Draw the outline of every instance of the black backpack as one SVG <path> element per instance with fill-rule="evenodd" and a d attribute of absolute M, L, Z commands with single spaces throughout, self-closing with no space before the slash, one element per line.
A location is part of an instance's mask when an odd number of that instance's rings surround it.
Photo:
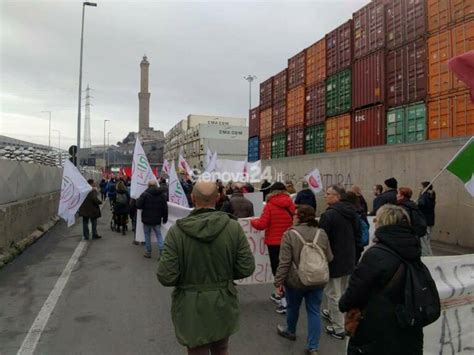
<path fill-rule="evenodd" d="M 400 259 L 405 271 L 404 300 L 404 304 L 398 304 L 395 311 L 398 323 L 402 328 L 417 327 L 424 327 L 434 322 L 440 317 L 441 309 L 439 294 L 435 283 L 428 269 L 421 260 L 411 261 L 406 260 L 393 250 L 385 246 L 379 244 L 374 247 L 384 250 Z"/>

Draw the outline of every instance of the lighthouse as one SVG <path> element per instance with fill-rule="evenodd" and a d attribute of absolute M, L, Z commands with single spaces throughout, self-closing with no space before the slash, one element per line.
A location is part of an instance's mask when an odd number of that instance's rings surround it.
<path fill-rule="evenodd" d="M 150 123 L 149 118 L 150 109 L 149 108 L 150 96 L 148 84 L 149 82 L 149 63 L 145 54 L 140 64 L 141 73 L 140 80 L 140 92 L 138 93 L 139 103 L 139 132 L 150 129 L 149 128 Z"/>

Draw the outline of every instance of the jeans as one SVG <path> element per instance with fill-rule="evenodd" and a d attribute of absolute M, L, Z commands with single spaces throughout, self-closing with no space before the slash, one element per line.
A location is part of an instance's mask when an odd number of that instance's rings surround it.
<path fill-rule="evenodd" d="M 339 333 L 344 331 L 344 315 L 339 310 L 339 300 L 346 289 L 348 284 L 349 276 L 344 276 L 337 278 L 330 278 L 330 279 L 324 290 L 328 301 L 328 308 L 334 330 Z"/>
<path fill-rule="evenodd" d="M 305 305 L 307 313 L 307 320 L 308 324 L 307 335 L 307 349 L 319 349 L 319 344 L 321 329 L 320 309 L 323 293 L 323 289 L 319 288 L 307 290 L 303 289 L 296 289 L 285 286 L 287 305 L 287 330 L 292 333 L 296 333 L 296 327 L 299 316 L 299 311 L 303 298 L 305 299 Z"/>
<path fill-rule="evenodd" d="M 98 235 L 97 230 L 97 218 L 95 218 L 83 217 L 83 235 L 85 239 L 88 239 L 89 237 L 89 231 L 88 224 L 89 220 L 91 221 L 92 229 L 92 235 L 93 237 Z"/>
<path fill-rule="evenodd" d="M 155 225 L 153 226 L 144 224 L 143 227 L 144 227 L 145 245 L 145 249 L 146 253 L 151 253 L 152 250 L 151 245 L 151 231 L 153 230 L 155 233 L 157 239 L 158 245 L 160 252 L 162 251 L 164 247 L 164 243 L 163 238 L 161 234 L 160 225 Z"/>
<path fill-rule="evenodd" d="M 218 341 L 208 344 L 194 348 L 188 348 L 188 355 L 209 355 L 209 353 L 213 355 L 228 355 L 228 341 L 228 337 Z"/>

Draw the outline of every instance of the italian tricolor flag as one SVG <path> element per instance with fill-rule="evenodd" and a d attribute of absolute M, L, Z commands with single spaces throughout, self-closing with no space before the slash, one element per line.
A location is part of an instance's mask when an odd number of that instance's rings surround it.
<path fill-rule="evenodd" d="M 446 167 L 446 169 L 456 176 L 464 183 L 466 188 L 470 194 L 474 197 L 474 136 L 469 139 L 469 140 L 460 150 Z"/>

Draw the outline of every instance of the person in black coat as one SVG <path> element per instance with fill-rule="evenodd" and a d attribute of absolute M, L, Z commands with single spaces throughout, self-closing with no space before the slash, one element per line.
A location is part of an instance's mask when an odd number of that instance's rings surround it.
<path fill-rule="evenodd" d="M 311 189 L 309 189 L 309 185 L 305 180 L 302 184 L 303 189 L 297 193 L 294 203 L 295 202 L 296 205 L 307 205 L 311 206 L 315 211 L 317 206 L 315 195 Z"/>
<path fill-rule="evenodd" d="M 397 204 L 397 191 L 398 183 L 395 178 L 392 177 L 384 181 L 384 192 L 379 195 L 374 199 L 373 204 L 373 211 L 369 215 L 375 215 L 380 207 L 386 204 Z"/>
<path fill-rule="evenodd" d="M 425 217 L 426 222 L 427 226 L 427 231 L 426 236 L 421 239 L 422 249 L 422 255 L 433 255 L 430 240 L 431 242 L 432 229 L 435 223 L 435 217 L 436 195 L 432 185 L 427 181 L 421 182 L 422 188 L 422 194 L 421 191 L 417 203 L 418 207 Z M 428 188 L 424 193 L 423 191 L 428 187 Z"/>
<path fill-rule="evenodd" d="M 424 215 L 429 229 L 429 234 L 431 234 L 431 227 L 433 227 L 435 223 L 435 216 L 436 194 L 434 190 L 433 191 L 433 187 L 427 180 L 421 183 L 422 187 L 422 191 L 429 187 L 426 191 L 420 194 L 418 200 L 418 206 L 421 211 Z"/>
<path fill-rule="evenodd" d="M 92 239 L 100 239 L 101 237 L 97 232 L 97 219 L 101 217 L 100 204 L 103 204 L 98 197 L 98 193 L 96 189 L 95 183 L 93 179 L 89 179 L 88 182 L 92 189 L 88 194 L 80 207 L 78 211 L 79 215 L 83 218 L 83 236 L 84 240 L 89 240 L 89 227 L 88 229 L 89 220 L 91 221 L 92 235 Z"/>
<path fill-rule="evenodd" d="M 127 190 L 123 181 L 118 181 L 116 188 L 116 194 L 115 201 L 113 205 L 114 215 L 117 227 L 116 231 L 120 233 L 120 228 L 122 228 L 122 235 L 126 235 L 128 216 L 130 209 L 130 196 Z"/>
<path fill-rule="evenodd" d="M 423 329 L 414 327 L 406 328 L 399 327 L 395 312 L 396 305 L 403 303 L 404 285 L 404 270 L 398 257 L 380 247 L 389 248 L 408 261 L 420 261 L 421 250 L 419 241 L 409 223 L 407 214 L 400 206 L 386 205 L 377 212 L 376 218 L 375 245 L 367 250 L 351 276 L 348 287 L 339 301 L 340 312 L 361 311 L 362 317 L 355 333 L 350 339 L 347 354 L 392 355 L 406 354 L 423 355 Z"/>
<path fill-rule="evenodd" d="M 266 201 L 266 197 L 269 192 L 270 194 L 270 187 L 272 184 L 266 179 L 264 179 L 263 183 L 262 183 L 260 191 L 263 192 L 263 201 Z"/>
<path fill-rule="evenodd" d="M 347 196 L 345 189 L 341 186 L 337 185 L 332 185 L 327 190 L 325 194 L 325 200 L 329 206 L 326 211 L 322 214 L 319 221 L 320 227 L 326 232 L 334 258 L 329 264 L 329 273 L 330 279 L 325 288 L 325 293 L 328 300 L 328 309 L 323 309 L 321 313 L 323 317 L 330 321 L 331 325 L 326 326 L 326 332 L 335 338 L 340 340 L 344 339 L 344 321 L 343 316 L 338 309 L 338 303 L 344 289 L 346 288 L 348 280 L 356 265 L 356 255 L 360 253 L 361 239 L 361 230 L 358 217 L 354 206 L 346 200 Z"/>
<path fill-rule="evenodd" d="M 162 189 L 158 188 L 157 182 L 153 180 L 148 183 L 148 189 L 143 192 L 136 202 L 137 209 L 142 210 L 141 219 L 144 227 L 145 243 L 145 251 L 144 258 L 151 258 L 151 231 L 153 230 L 156 236 L 158 243 L 159 253 L 161 254 L 164 247 L 164 243 L 160 228 L 161 223 L 167 223 L 168 217 L 168 208 L 166 200 L 166 196 Z"/>

